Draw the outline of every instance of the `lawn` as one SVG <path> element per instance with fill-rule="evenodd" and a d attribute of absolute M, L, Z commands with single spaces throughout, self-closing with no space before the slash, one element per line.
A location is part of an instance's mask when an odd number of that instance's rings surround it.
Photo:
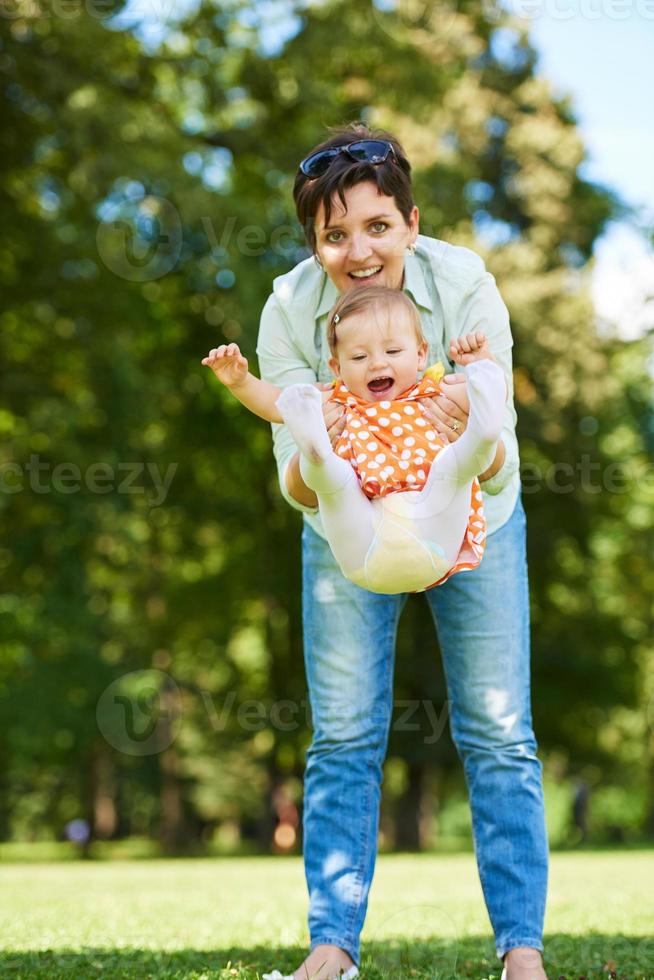
<path fill-rule="evenodd" d="M 255 980 L 275 966 L 290 973 L 301 961 L 307 940 L 305 883 L 299 858 L 241 858 L 21 863 L 4 863 L 0 868 L 0 976 L 57 980 L 64 978 L 209 978 Z M 501 971 L 494 950 L 474 862 L 471 854 L 380 857 L 362 941 L 361 980 L 445 980 L 449 978 L 498 978 Z M 546 962 L 549 978 L 650 980 L 654 977 L 654 850 L 647 850 L 554 853 L 546 929 Z"/>

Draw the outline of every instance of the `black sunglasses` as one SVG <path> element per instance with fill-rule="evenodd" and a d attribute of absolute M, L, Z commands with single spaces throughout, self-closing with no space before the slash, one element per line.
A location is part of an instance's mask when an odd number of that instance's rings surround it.
<path fill-rule="evenodd" d="M 390 153 L 395 159 L 395 153 L 392 145 L 389 141 L 373 140 L 362 140 L 345 145 L 335 147 L 316 152 L 303 160 L 299 166 L 300 171 L 309 178 L 317 178 L 326 172 L 336 156 L 343 152 L 348 154 L 355 161 L 376 164 L 385 163 Z"/>

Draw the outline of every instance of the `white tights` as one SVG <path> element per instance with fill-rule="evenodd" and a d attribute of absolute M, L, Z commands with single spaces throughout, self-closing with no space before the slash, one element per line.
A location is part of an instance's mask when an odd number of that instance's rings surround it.
<path fill-rule="evenodd" d="M 277 399 L 278 408 L 300 451 L 300 470 L 305 484 L 316 493 L 326 538 L 346 578 L 370 591 L 388 594 L 421 591 L 445 575 L 455 563 L 467 529 L 470 507 L 471 481 L 493 461 L 503 421 L 506 387 L 503 372 L 493 361 L 486 359 L 471 363 L 466 369 L 470 411 L 466 429 L 459 439 L 440 450 L 430 469 L 424 488 L 370 499 L 362 490 L 352 465 L 334 453 L 324 424 L 321 393 L 312 385 L 291 385 Z"/>

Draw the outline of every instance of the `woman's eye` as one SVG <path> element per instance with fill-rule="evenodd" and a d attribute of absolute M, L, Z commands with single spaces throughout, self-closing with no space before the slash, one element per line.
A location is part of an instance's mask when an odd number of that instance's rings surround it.
<path fill-rule="evenodd" d="M 342 235 L 342 233 L 338 231 L 333 231 L 328 233 L 327 238 L 327 242 L 334 243 L 340 240 L 340 237 L 336 237 Z"/>
<path fill-rule="evenodd" d="M 387 223 L 381 221 L 377 221 L 372 226 L 373 230 L 381 232 L 385 231 L 388 227 Z"/>

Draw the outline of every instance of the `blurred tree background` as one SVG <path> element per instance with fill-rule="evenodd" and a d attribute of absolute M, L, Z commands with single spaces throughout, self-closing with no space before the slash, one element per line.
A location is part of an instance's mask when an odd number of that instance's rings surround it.
<path fill-rule="evenodd" d="M 60 839 L 69 820 L 87 819 L 93 840 L 148 836 L 170 851 L 206 847 L 297 851 L 301 846 L 301 780 L 310 731 L 300 625 L 299 518 L 279 497 L 268 426 L 233 403 L 200 360 L 213 345 L 235 339 L 253 359 L 259 315 L 274 278 L 308 255 L 294 219 L 291 188 L 297 162 L 331 124 L 359 118 L 397 133 L 412 160 L 423 233 L 476 249 L 493 272 L 511 312 L 532 595 L 534 720 L 544 765 L 553 844 L 640 838 L 654 833 L 654 665 L 652 655 L 652 338 L 628 342 L 597 327 L 588 289 L 593 241 L 624 207 L 614 194 L 579 175 L 585 154 L 571 104 L 553 97 L 527 35 L 494 3 L 458 2 L 412 6 L 342 2 L 204 2 L 141 14 L 102 0 L 20 0 L 0 17 L 4 151 L 0 159 L 1 383 L 0 840 Z M 384 784 L 381 846 L 414 849 L 470 840 L 463 776 L 448 734 L 446 693 L 434 633 L 423 599 L 411 597 L 401 624 L 396 673 L 396 704 Z"/>

